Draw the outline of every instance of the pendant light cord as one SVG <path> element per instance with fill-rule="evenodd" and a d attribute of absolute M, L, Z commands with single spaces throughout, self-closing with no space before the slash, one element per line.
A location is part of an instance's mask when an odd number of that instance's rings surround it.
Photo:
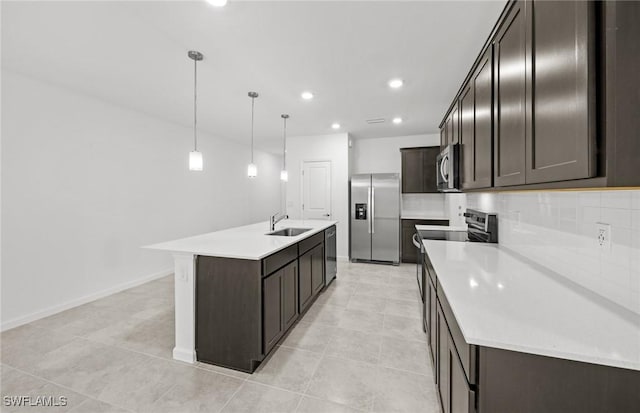
<path fill-rule="evenodd" d="M 284 129 L 283 148 L 283 170 L 286 170 L 286 132 L 287 118 L 285 117 L 283 118 L 284 122 Z"/>
<path fill-rule="evenodd" d="M 194 151 L 198 152 L 197 151 L 197 60 L 194 59 Z"/>
<path fill-rule="evenodd" d="M 255 163 L 254 162 L 254 107 L 255 97 L 252 97 L 252 106 L 251 127 L 251 164 Z"/>

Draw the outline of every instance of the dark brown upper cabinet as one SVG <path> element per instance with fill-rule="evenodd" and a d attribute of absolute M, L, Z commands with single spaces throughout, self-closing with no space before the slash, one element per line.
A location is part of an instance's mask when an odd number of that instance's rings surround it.
<path fill-rule="evenodd" d="M 525 183 L 525 145 L 527 132 L 526 123 L 526 28 L 525 1 L 515 1 L 496 34 L 493 43 L 495 54 L 494 79 L 494 181 L 495 186 L 519 185 Z"/>
<path fill-rule="evenodd" d="M 594 38 L 594 3 L 587 1 L 534 1 L 527 4 L 528 39 L 527 52 L 527 121 L 530 131 L 527 135 L 526 146 L 526 183 L 535 183 L 579 179 L 593 177 L 596 173 Z"/>
<path fill-rule="evenodd" d="M 461 165 L 461 183 L 463 189 L 487 188 L 492 186 L 493 171 L 492 167 L 493 123 L 493 70 L 492 49 L 488 48 L 483 56 L 467 85 L 463 88 L 459 99 L 460 123 Z"/>
<path fill-rule="evenodd" d="M 436 172 L 436 158 L 440 151 L 440 147 L 421 147 L 417 148 L 405 148 L 401 149 L 402 193 L 437 193 Z"/>

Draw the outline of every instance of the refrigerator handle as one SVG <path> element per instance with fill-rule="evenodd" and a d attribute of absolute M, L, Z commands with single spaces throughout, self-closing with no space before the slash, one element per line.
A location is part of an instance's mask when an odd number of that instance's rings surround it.
<path fill-rule="evenodd" d="M 371 234 L 372 232 L 372 221 L 371 216 L 373 211 L 372 210 L 372 189 L 369 185 L 368 189 L 367 194 L 368 214 L 367 218 L 368 220 L 368 233 Z"/>
<path fill-rule="evenodd" d="M 371 233 L 375 233 L 375 187 L 372 187 L 371 192 Z"/>

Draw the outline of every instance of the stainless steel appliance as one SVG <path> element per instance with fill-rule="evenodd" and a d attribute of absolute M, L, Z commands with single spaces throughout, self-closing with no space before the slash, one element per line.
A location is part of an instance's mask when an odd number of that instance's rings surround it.
<path fill-rule="evenodd" d="M 333 226 L 325 230 L 325 247 L 326 269 L 325 286 L 330 284 L 336 277 L 337 273 L 337 262 L 336 239 L 336 226 Z"/>
<path fill-rule="evenodd" d="M 428 259 L 425 259 L 426 268 L 422 268 L 425 250 L 422 241 L 423 239 L 464 242 L 473 242 L 498 243 L 498 221 L 496 213 L 489 213 L 471 209 L 467 209 L 464 215 L 467 226 L 467 230 L 457 230 L 450 227 L 437 228 L 416 231 L 414 239 L 415 243 L 420 246 L 420 259 L 418 259 L 417 275 L 419 288 L 423 303 L 423 330 L 426 331 L 428 322 L 426 318 L 428 305 L 426 283 L 428 282 L 426 277 L 430 277 L 435 285 L 438 277 L 430 266 Z"/>
<path fill-rule="evenodd" d="M 400 236 L 400 185 L 399 174 L 359 174 L 351 176 L 350 215 L 350 253 L 351 261 L 362 261 L 399 264 Z"/>
<path fill-rule="evenodd" d="M 448 144 L 437 157 L 436 167 L 437 189 L 441 192 L 457 192 L 460 190 L 459 173 L 459 144 Z"/>

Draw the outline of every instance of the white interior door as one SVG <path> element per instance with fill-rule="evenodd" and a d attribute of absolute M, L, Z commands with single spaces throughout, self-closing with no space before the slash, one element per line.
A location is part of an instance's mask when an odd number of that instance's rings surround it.
<path fill-rule="evenodd" d="M 303 164 L 302 195 L 303 193 L 302 208 L 302 213 L 303 219 L 322 219 L 327 220 L 331 219 L 331 161 L 305 161 Z"/>

